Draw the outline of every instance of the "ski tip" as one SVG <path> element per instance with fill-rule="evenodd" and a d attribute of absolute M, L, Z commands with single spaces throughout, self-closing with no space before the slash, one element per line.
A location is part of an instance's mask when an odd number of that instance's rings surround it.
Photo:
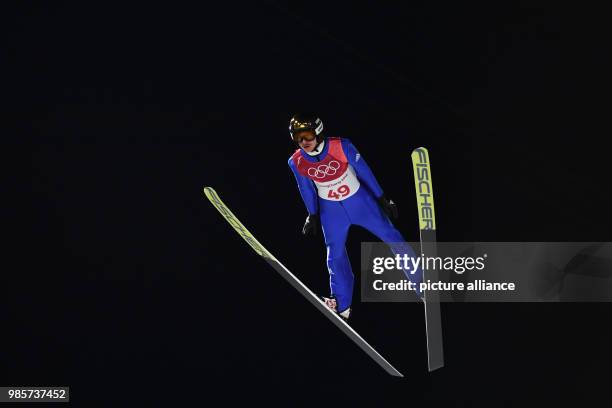
<path fill-rule="evenodd" d="M 411 153 L 411 155 L 419 154 L 419 153 L 423 154 L 428 155 L 428 149 L 422 146 L 414 149 L 413 150 Z"/>
<path fill-rule="evenodd" d="M 203 188 L 203 192 L 205 196 L 205 197 L 212 201 L 217 200 L 218 200 L 218 196 L 215 190 L 211 187 L 206 186 Z"/>

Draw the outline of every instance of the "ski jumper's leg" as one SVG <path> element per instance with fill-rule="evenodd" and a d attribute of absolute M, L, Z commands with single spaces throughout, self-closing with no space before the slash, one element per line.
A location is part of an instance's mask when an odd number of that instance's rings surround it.
<path fill-rule="evenodd" d="M 406 255 L 411 258 L 417 257 L 411 246 L 407 243 L 402 235 L 393 224 L 377 203 L 372 195 L 365 191 L 360 196 L 361 200 L 352 202 L 361 208 L 352 208 L 350 212 L 352 223 L 363 227 L 375 235 L 382 241 L 387 243 L 394 255 L 398 255 L 402 257 Z M 421 298 L 421 293 L 419 286 L 422 281 L 423 273 L 420 267 L 416 271 L 408 270 L 404 270 L 407 279 L 416 285 L 417 295 Z"/>
<path fill-rule="evenodd" d="M 322 200 L 320 200 L 320 207 L 321 223 L 327 250 L 327 264 L 330 277 L 330 284 L 331 294 L 335 296 L 337 303 L 337 310 L 339 313 L 344 311 L 351 306 L 354 284 L 354 277 L 345 247 L 345 243 L 350 225 L 350 221 L 341 203 Z"/>

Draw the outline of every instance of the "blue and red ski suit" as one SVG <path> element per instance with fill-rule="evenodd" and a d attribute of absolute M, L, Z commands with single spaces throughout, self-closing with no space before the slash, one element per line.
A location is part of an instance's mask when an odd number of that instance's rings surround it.
<path fill-rule="evenodd" d="M 337 312 L 342 312 L 351 306 L 354 284 L 354 277 L 345 247 L 348 232 L 351 225 L 358 225 L 368 230 L 390 246 L 392 253 L 414 257 L 414 251 L 382 210 L 377 201 L 383 195 L 383 191 L 366 162 L 349 140 L 342 138 L 327 138 L 321 152 L 315 156 L 311 156 L 300 148 L 289 158 L 288 163 L 296 178 L 299 190 L 308 212 L 313 215 L 318 214 L 320 218 L 327 250 L 327 265 L 330 277 L 331 294 L 337 299 Z M 419 268 L 413 275 L 405 271 L 409 280 L 418 286 L 422 279 L 422 272 Z"/>

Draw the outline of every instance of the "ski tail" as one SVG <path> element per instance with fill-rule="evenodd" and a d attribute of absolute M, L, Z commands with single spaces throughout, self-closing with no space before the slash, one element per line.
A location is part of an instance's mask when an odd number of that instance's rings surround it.
<path fill-rule="evenodd" d="M 414 150 L 411 155 L 413 165 L 419 221 L 421 252 L 425 257 L 435 257 L 437 253 L 436 238 L 436 225 L 433 188 L 429 155 L 427 148 L 421 147 Z M 424 290 L 425 319 L 428 356 L 428 367 L 430 372 L 444 366 L 443 340 L 439 293 L 434 291 L 430 292 Z M 439 280 L 437 270 L 429 269 L 424 272 L 423 282 L 431 281 L 435 282 Z"/>
<path fill-rule="evenodd" d="M 306 286 L 277 259 L 254 237 L 221 200 L 215 190 L 210 187 L 204 187 L 204 193 L 206 196 L 225 219 L 248 244 L 261 256 L 286 280 L 345 334 L 388 373 L 394 376 L 403 377 L 403 375 L 396 369 L 371 346 L 350 326 L 339 316 L 334 312 L 329 309 L 320 298 Z"/>

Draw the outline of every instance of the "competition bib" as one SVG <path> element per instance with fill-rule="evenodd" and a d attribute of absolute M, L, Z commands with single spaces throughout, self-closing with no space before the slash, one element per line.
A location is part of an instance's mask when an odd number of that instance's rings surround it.
<path fill-rule="evenodd" d="M 319 197 L 326 200 L 335 201 L 341 201 L 347 199 L 358 191 L 360 183 L 352 166 L 350 166 L 341 146 L 341 140 L 338 138 L 328 138 L 329 147 L 328 153 L 324 159 L 318 162 L 311 162 L 303 158 L 299 149 L 293 156 L 293 160 L 299 173 L 313 181 L 316 185 Z"/>
<path fill-rule="evenodd" d="M 348 198 L 357 192 L 360 186 L 360 183 L 355 174 L 355 172 L 352 166 L 348 165 L 345 172 L 338 178 L 330 182 L 319 182 L 314 180 L 318 193 L 319 197 L 327 200 L 340 201 Z"/>

